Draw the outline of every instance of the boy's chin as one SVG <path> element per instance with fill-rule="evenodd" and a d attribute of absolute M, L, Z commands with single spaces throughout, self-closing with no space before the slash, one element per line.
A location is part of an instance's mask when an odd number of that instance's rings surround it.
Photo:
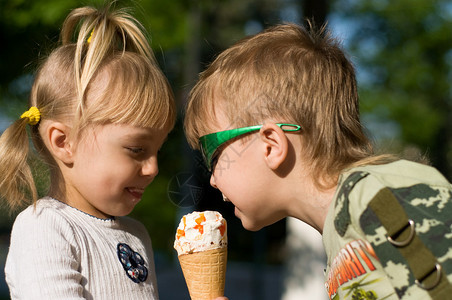
<path fill-rule="evenodd" d="M 242 225 L 246 230 L 255 232 L 258 231 L 264 227 L 264 225 L 260 225 L 253 222 L 250 222 L 245 219 L 239 218 L 241 221 Z"/>
<path fill-rule="evenodd" d="M 242 225 L 246 230 L 251 231 L 258 231 L 267 225 L 268 224 L 264 224 L 257 222 L 255 220 L 247 218 L 236 206 L 234 212 L 236 217 L 241 220 Z"/>

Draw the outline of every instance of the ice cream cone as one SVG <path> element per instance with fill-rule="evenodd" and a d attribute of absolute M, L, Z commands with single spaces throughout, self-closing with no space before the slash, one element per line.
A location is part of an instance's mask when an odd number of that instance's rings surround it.
<path fill-rule="evenodd" d="M 189 290 L 190 296 L 192 300 L 211 300 L 217 297 L 224 296 L 225 278 L 227 259 L 227 247 L 181 255 L 179 257 L 180 264 Z"/>

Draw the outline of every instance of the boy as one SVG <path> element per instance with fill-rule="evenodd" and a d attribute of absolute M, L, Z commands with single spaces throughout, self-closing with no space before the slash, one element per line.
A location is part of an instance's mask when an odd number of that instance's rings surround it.
<path fill-rule="evenodd" d="M 325 29 L 316 32 L 291 24 L 276 26 L 239 42 L 219 55 L 201 75 L 189 98 L 184 125 L 188 141 L 193 148 L 200 149 L 212 174 L 211 185 L 222 191 L 224 199 L 235 204 L 235 213 L 247 230 L 258 230 L 287 216 L 292 216 L 307 223 L 322 233 L 324 245 L 328 257 L 325 286 L 331 299 L 448 299 L 452 292 L 452 255 L 449 250 L 452 245 L 451 225 L 452 221 L 452 185 L 434 168 L 386 155 L 376 156 L 359 120 L 359 103 L 354 69 L 337 42 Z"/>

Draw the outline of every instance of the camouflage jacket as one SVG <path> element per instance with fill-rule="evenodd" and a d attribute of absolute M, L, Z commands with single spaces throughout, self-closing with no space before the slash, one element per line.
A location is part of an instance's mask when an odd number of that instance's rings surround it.
<path fill-rule="evenodd" d="M 452 211 L 452 186 L 435 168 L 403 160 L 387 164 L 354 168 L 341 175 L 335 197 L 328 212 L 323 231 L 323 240 L 328 259 L 325 285 L 330 299 L 452 299 Z M 393 241 L 408 242 L 397 246 L 388 240 L 388 236 L 392 237 Z M 427 267 L 426 276 L 419 276 Z M 431 288 L 436 283 L 437 278 L 441 283 Z"/>

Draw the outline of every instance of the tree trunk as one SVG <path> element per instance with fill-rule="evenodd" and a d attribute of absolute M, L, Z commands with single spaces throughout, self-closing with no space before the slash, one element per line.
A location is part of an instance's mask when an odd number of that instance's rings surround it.
<path fill-rule="evenodd" d="M 329 0 L 302 0 L 302 6 L 303 18 L 306 23 L 308 19 L 313 25 L 317 26 L 321 26 L 325 23 L 327 15 L 329 11 Z"/>

